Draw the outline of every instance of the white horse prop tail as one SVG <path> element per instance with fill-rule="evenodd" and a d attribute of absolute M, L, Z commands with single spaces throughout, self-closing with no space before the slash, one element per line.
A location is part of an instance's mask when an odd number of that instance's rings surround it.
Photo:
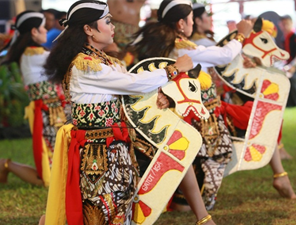
<path fill-rule="evenodd" d="M 202 140 L 198 131 L 182 119 L 191 112 L 201 119 L 206 119 L 210 116 L 207 110 L 201 103 L 200 85 L 198 79 L 190 77 L 184 73 L 174 80 L 167 83 L 161 90 L 175 101 L 175 113 L 169 109 L 161 110 L 157 108 L 156 102 L 158 93 L 157 90 L 143 95 L 124 96 L 122 99 L 124 111 L 129 121 L 142 136 L 154 146 L 158 149 L 149 166 L 138 185 L 133 207 L 133 224 L 143 224 L 151 225 L 156 221 L 191 165 L 202 144 Z M 129 71 L 134 72 L 138 72 L 144 70 L 148 70 L 152 71 L 158 68 L 164 68 L 166 65 L 174 63 L 174 60 L 163 58 L 152 58 L 140 62 Z"/>
<path fill-rule="evenodd" d="M 279 134 L 281 128 L 283 115 L 289 92 L 290 86 L 289 80 L 280 70 L 269 68 L 278 60 L 284 60 L 290 57 L 288 53 L 278 48 L 274 42 L 272 36 L 267 32 L 262 30 L 263 19 L 258 18 L 254 26 L 253 31 L 248 38 L 245 39 L 243 45 L 243 53 L 250 57 L 256 58 L 261 62 L 262 66 L 258 66 L 254 68 L 244 68 L 242 54 L 239 54 L 232 62 L 227 65 L 219 66 L 209 71 L 213 75 L 218 75 L 226 84 L 240 93 L 253 99 L 253 105 L 247 129 L 244 138 L 233 137 L 233 146 L 234 148 L 232 160 L 226 168 L 225 175 L 228 175 L 237 171 L 255 169 L 265 166 L 270 160 L 276 147 Z M 237 32 L 236 30 L 217 44 L 221 46 L 234 38 Z"/>

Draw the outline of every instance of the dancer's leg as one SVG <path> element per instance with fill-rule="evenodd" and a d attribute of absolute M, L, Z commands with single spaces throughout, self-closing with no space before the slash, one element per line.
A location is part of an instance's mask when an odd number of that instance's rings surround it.
<path fill-rule="evenodd" d="M 281 143 L 277 146 L 279 150 L 280 158 L 282 160 L 291 160 L 293 157 L 285 150 L 284 145 L 285 144 Z"/>
<path fill-rule="evenodd" d="M 45 215 L 43 215 L 40 217 L 39 224 L 37 225 L 44 225 L 45 223 Z"/>
<path fill-rule="evenodd" d="M 7 183 L 7 177 L 9 172 L 8 168 L 5 167 L 5 165 L 6 159 L 0 159 L 0 183 Z"/>
<path fill-rule="evenodd" d="M 292 199 L 296 199 L 296 196 L 291 185 L 289 178 L 285 172 L 284 174 L 285 171 L 282 164 L 278 148 L 277 147 L 272 158 L 270 162 L 271 167 L 273 171 L 274 175 L 273 185 L 276 190 L 278 191 L 281 196 L 287 198 Z"/>
<path fill-rule="evenodd" d="M 208 214 L 201 196 L 200 190 L 196 179 L 194 171 L 192 166 L 191 165 L 186 174 L 179 186 L 192 210 L 196 216 L 197 220 L 199 221 L 203 218 L 207 216 Z M 209 220 L 208 222 L 202 224 L 209 225 L 213 225 L 215 224 L 213 220 Z"/>
<path fill-rule="evenodd" d="M 43 181 L 39 178 L 38 177 L 36 169 L 35 169 L 32 167 L 27 165 L 21 164 L 11 161 L 6 161 L 7 160 L 5 159 L 1 159 L 0 162 L 0 182 L 4 183 L 7 182 L 7 178 L 8 172 L 11 172 L 24 181 L 32 184 L 41 186 L 43 185 Z M 6 162 L 6 167 L 3 165 L 5 165 L 5 161 Z"/>

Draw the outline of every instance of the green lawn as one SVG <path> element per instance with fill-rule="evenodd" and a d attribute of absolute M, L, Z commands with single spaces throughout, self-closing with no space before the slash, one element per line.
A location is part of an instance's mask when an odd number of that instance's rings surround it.
<path fill-rule="evenodd" d="M 296 225 L 296 201 L 293 201 L 280 198 L 278 194 L 272 187 L 272 172 L 269 166 L 256 170 L 238 172 L 225 178 L 219 192 L 217 202 L 214 210 L 210 212 L 214 219 L 217 225 Z M 40 187 L 35 187 L 24 182 L 19 179 L 10 173 L 8 185 L 0 184 L 0 225 L 33 225 L 38 224 L 39 217 L 45 212 L 47 189 Z M 293 156 L 293 160 L 283 161 L 284 167 L 288 173 L 294 190 L 296 190 L 296 144 L 295 140 L 296 136 L 296 108 L 291 109 L 287 109 L 284 116 L 283 135 L 283 142 L 287 151 Z M 34 166 L 32 155 L 32 146 L 30 138 L 20 140 L 4 140 L 0 141 L 0 158 L 10 158 L 18 162 Z M 161 215 L 156 224 L 161 225 L 194 224 L 195 220 L 194 215 L 190 212 L 183 213 L 177 212 L 168 212 Z"/>

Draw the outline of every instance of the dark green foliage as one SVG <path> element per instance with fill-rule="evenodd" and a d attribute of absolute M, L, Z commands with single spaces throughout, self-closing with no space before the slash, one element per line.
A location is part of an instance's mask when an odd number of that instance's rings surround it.
<path fill-rule="evenodd" d="M 26 91 L 24 89 L 19 69 L 17 63 L 12 63 L 9 65 L 4 65 L 0 66 L 0 127 L 6 126 L 17 127 L 24 123 L 24 108 L 28 105 L 29 101 Z"/>

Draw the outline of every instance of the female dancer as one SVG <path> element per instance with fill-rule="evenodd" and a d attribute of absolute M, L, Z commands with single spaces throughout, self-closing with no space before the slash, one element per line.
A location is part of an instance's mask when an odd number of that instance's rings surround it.
<path fill-rule="evenodd" d="M 191 35 L 190 40 L 196 44 L 197 46 L 200 45 L 207 47 L 216 45 L 214 38 L 213 39 L 214 34 L 211 30 L 212 23 L 211 22 L 211 18 L 206 11 L 205 7 L 203 4 L 199 3 L 194 3 L 192 7 L 193 7 L 193 20 L 194 24 L 193 27 L 193 31 Z"/>
<path fill-rule="evenodd" d="M 53 169 L 46 213 L 46 224 L 64 224 L 67 219 L 68 225 L 75 224 L 131 224 L 131 205 L 136 184 L 135 178 L 135 162 L 132 151 L 128 150 L 129 139 L 125 123 L 121 121 L 120 103 L 117 95 L 144 93 L 149 92 L 166 83 L 173 76 L 164 69 L 159 69 L 152 72 L 145 71 L 138 74 L 127 73 L 120 61 L 105 54 L 102 49 L 113 42 L 114 30 L 107 4 L 99 1 L 88 0 L 76 2 L 71 6 L 63 23 L 66 27 L 49 56 L 45 67 L 46 73 L 55 80 L 62 81 L 66 96 L 72 103 L 72 116 L 73 124 L 62 127 L 58 133 L 54 159 Z M 195 204 L 197 219 L 209 220 L 199 192 L 192 194 L 190 200 Z M 192 68 L 188 55 L 177 59 L 175 66 L 181 71 L 186 71 Z M 183 181 L 185 188 L 192 183 L 194 175 L 193 170 L 189 170 Z M 166 69 L 174 69 L 173 65 Z M 185 189 L 183 193 L 189 193 Z"/>
<path fill-rule="evenodd" d="M 25 87 L 27 89 L 29 97 L 31 101 L 30 105 L 26 109 L 26 116 L 29 120 L 29 123 L 33 139 L 33 150 L 35 163 L 37 171 L 30 166 L 19 164 L 8 159 L 0 159 L 0 182 L 6 183 L 8 173 L 11 172 L 25 181 L 37 185 L 49 186 L 50 169 L 52 161 L 55 138 L 57 130 L 66 120 L 63 108 L 63 102 L 64 96 L 60 85 L 49 82 L 47 77 L 42 75 L 43 71 L 43 65 L 49 53 L 40 45 L 46 42 L 46 35 L 47 31 L 44 27 L 45 21 L 44 14 L 32 11 L 25 11 L 17 16 L 15 26 L 15 35 L 12 39 L 11 43 L 8 44 L 9 50 L 3 64 L 8 64 L 16 61 L 19 65 Z"/>
<path fill-rule="evenodd" d="M 192 60 L 194 65 L 201 64 L 203 70 L 205 68 L 228 63 L 241 51 L 243 37 L 248 35 L 252 28 L 252 23 L 245 21 L 241 21 L 238 25 L 238 33 L 237 37 L 222 48 L 214 46 L 207 48 L 203 46 L 197 46 L 186 38 L 191 35 L 193 27 L 193 14 L 191 2 L 184 0 L 164 0 L 160 5 L 158 12 L 158 22 L 148 24 L 138 31 L 135 36 L 139 37 L 132 45 L 133 50 L 137 53 L 140 59 L 151 57 L 160 56 L 175 58 L 184 54 L 188 54 Z M 216 195 L 222 181 L 224 170 L 231 157 L 232 149 L 232 145 L 228 131 L 218 110 L 215 110 L 219 103 L 216 93 L 216 88 L 209 74 L 204 73 L 204 77 L 198 79 L 201 83 L 203 103 L 211 113 L 211 117 L 206 121 L 201 121 L 193 120 L 193 126 L 196 127 L 203 137 L 203 144 L 198 154 L 194 163 L 194 168 L 202 168 L 204 174 L 203 184 L 204 182 L 204 194 L 206 198 L 205 202 L 207 207 L 210 207 L 212 203 L 212 197 Z M 180 204 L 186 204 L 183 197 L 178 197 L 181 193 L 177 193 L 174 198 Z M 171 205 L 179 205 L 176 209 L 181 210 L 186 207 L 176 204 Z"/>
<path fill-rule="evenodd" d="M 226 64 L 232 61 L 241 51 L 244 37 L 248 36 L 252 28 L 252 22 L 243 20 L 237 24 L 238 33 L 234 39 L 222 47 L 212 46 L 207 48 L 203 46 L 197 46 L 186 38 L 192 34 L 193 16 L 191 2 L 184 0 L 164 0 L 160 5 L 158 12 L 158 22 L 148 24 L 139 30 L 135 35 L 135 41 L 131 44 L 131 48 L 137 53 L 139 59 L 160 56 L 175 58 L 186 54 L 190 56 L 195 67 L 199 63 L 204 71 L 209 67 Z M 199 79 L 201 83 L 203 104 L 207 107 L 211 114 L 211 118 L 206 121 L 202 121 L 192 120 L 193 126 L 197 128 L 201 133 L 203 137 L 203 144 L 194 163 L 195 168 L 201 168 L 204 175 L 201 179 L 203 179 L 204 189 L 205 203 L 208 209 L 212 208 L 215 201 L 216 194 L 221 184 L 225 168 L 231 157 L 232 149 L 232 145 L 229 133 L 219 112 L 219 100 L 216 94 L 216 88 L 209 74 Z M 271 164 L 276 177 L 279 174 L 283 174 L 283 170 L 282 166 L 275 166 L 273 158 Z M 179 204 L 174 204 L 175 208 L 179 210 L 189 209 Z M 176 194 L 175 196 L 178 202 L 182 204 L 182 195 Z M 281 183 L 283 188 L 284 184 L 294 193 L 291 187 L 290 183 Z M 290 195 L 285 196 L 291 198 L 296 194 Z"/>

